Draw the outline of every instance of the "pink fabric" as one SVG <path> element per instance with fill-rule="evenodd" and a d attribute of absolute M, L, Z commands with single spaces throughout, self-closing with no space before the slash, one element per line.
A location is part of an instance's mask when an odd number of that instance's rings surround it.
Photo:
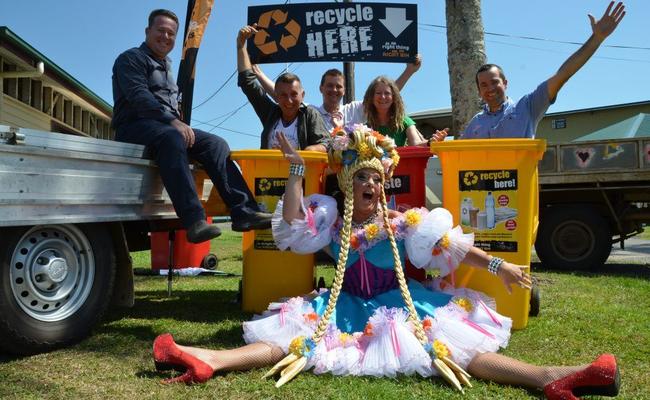
<path fill-rule="evenodd" d="M 306 211 L 307 225 L 315 236 L 318 234 L 315 224 L 313 212 L 308 206 L 306 209 Z"/>
<path fill-rule="evenodd" d="M 280 308 L 279 316 L 280 322 L 281 327 L 284 327 L 285 323 L 285 315 L 287 311 L 288 305 L 287 307 L 287 303 L 283 303 Z"/>
<path fill-rule="evenodd" d="M 478 302 L 490 317 L 494 323 L 498 325 L 499 327 L 503 327 L 501 323 L 496 317 L 490 309 L 482 300 L 478 299 Z"/>
<path fill-rule="evenodd" d="M 391 339 L 393 350 L 396 356 L 399 357 L 401 352 L 398 339 L 395 325 L 396 325 L 395 321 L 391 319 L 390 324 L 390 331 Z"/>
<path fill-rule="evenodd" d="M 372 286 L 370 286 L 368 269 L 367 262 L 363 253 L 362 252 L 358 255 L 360 256 L 361 276 L 361 289 L 364 290 L 365 288 L 367 295 L 371 295 Z"/>
<path fill-rule="evenodd" d="M 466 317 L 463 317 L 462 321 L 466 323 L 469 326 L 484 334 L 489 337 L 495 340 L 495 336 L 474 322 L 470 320 Z"/>

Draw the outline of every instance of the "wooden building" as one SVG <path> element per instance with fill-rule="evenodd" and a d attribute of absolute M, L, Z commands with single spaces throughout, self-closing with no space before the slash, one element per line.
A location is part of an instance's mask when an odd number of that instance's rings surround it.
<path fill-rule="evenodd" d="M 0 125 L 6 125 L 106 139 L 114 139 L 114 133 L 110 126 L 113 107 L 6 27 L 0 27 L 0 82 Z"/>

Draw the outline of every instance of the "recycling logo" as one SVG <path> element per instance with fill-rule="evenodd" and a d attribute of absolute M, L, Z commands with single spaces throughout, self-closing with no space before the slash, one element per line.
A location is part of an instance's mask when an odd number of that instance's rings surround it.
<path fill-rule="evenodd" d="M 268 179 L 264 178 L 261 178 L 258 184 L 259 191 L 263 193 L 267 192 L 271 189 L 272 185 L 272 184 Z"/>
<path fill-rule="evenodd" d="M 272 39 L 266 29 L 270 28 L 272 21 L 274 26 L 283 25 L 284 31 L 289 34 L 282 34 L 278 44 L 286 51 L 297 44 L 301 29 L 300 25 L 292 19 L 288 20 L 288 12 L 283 12 L 279 9 L 275 9 L 264 13 L 260 16 L 257 25 L 258 31 L 254 37 L 254 45 L 265 55 L 270 55 L 278 52 L 278 45 L 277 41 Z"/>
<path fill-rule="evenodd" d="M 472 186 L 477 184 L 479 179 L 477 175 L 473 172 L 469 171 L 464 173 L 463 182 L 466 186 Z"/>

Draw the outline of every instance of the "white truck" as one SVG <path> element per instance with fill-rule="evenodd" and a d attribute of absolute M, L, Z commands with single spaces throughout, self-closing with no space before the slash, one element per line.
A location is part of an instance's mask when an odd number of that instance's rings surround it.
<path fill-rule="evenodd" d="M 129 251 L 149 249 L 149 232 L 177 227 L 178 219 L 160 181 L 155 163 L 143 157 L 144 146 L 35 130 L 0 126 L 0 339 L 0 348 L 10 353 L 29 354 L 45 351 L 77 341 L 85 337 L 99 320 L 110 303 L 127 306 L 133 305 L 133 277 Z M 203 170 L 194 167 L 195 182 L 208 215 L 224 215 L 226 210 Z"/>

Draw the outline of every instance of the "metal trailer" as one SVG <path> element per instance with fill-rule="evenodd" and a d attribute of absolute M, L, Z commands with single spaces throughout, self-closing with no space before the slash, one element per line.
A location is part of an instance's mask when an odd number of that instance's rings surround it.
<path fill-rule="evenodd" d="M 87 336 L 110 304 L 132 306 L 134 301 L 132 266 L 128 252 L 149 249 L 149 231 L 172 229 L 178 225 L 178 220 L 152 161 L 143 157 L 144 146 L 35 130 L 0 126 L 0 338 L 0 348 L 15 354 L 30 354 L 50 350 L 79 340 Z M 193 172 L 197 189 L 208 215 L 227 215 L 225 208 L 204 171 L 194 167 Z"/>

